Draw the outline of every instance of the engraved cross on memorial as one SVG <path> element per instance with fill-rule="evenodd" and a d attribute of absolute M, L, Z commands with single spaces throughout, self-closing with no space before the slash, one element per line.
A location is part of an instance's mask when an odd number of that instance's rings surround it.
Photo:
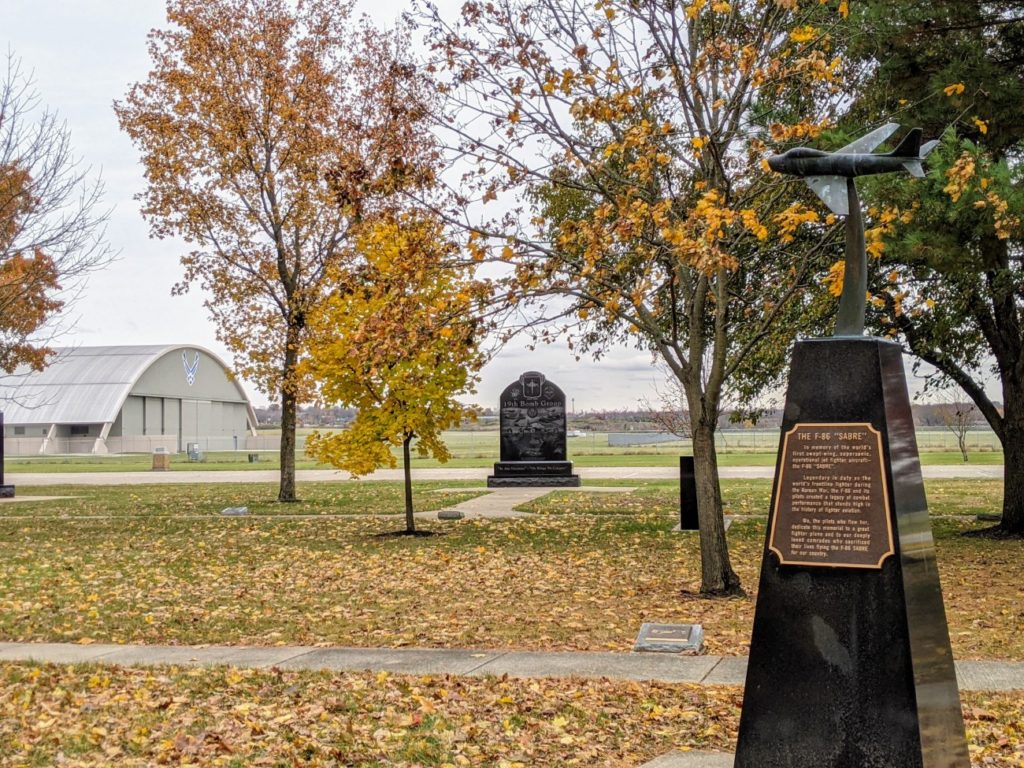
<path fill-rule="evenodd" d="M 870 154 L 899 127 L 890 123 L 832 154 L 803 146 L 768 159 L 772 170 L 801 177 L 835 214 L 846 216 L 846 259 L 842 294 L 833 338 L 798 341 L 794 346 L 758 593 L 735 762 L 737 768 L 968 768 L 969 759 L 900 346 L 891 341 L 864 336 L 867 255 L 855 177 L 903 170 L 922 177 L 922 160 L 936 142 L 921 145 L 921 130 L 912 129 L 892 153 Z"/>

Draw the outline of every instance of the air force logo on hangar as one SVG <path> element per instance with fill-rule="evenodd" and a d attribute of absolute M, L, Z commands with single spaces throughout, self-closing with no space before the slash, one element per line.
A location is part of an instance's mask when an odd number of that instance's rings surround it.
<path fill-rule="evenodd" d="M 198 351 L 194 352 L 195 357 L 191 364 L 188 361 L 188 351 L 182 351 L 182 359 L 185 371 L 187 383 L 190 387 L 194 384 L 198 369 L 200 359 L 200 355 Z"/>

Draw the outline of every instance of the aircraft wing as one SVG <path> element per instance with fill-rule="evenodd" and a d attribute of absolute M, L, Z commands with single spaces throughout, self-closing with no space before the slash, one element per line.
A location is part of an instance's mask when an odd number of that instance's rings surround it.
<path fill-rule="evenodd" d="M 831 211 L 837 215 L 845 216 L 849 214 L 849 203 L 847 193 L 847 179 L 837 176 L 816 176 L 803 179 L 807 184 L 828 207 Z"/>
<path fill-rule="evenodd" d="M 859 138 L 838 150 L 834 154 L 864 154 L 872 152 L 875 148 L 895 132 L 900 127 L 898 123 L 888 123 Z"/>

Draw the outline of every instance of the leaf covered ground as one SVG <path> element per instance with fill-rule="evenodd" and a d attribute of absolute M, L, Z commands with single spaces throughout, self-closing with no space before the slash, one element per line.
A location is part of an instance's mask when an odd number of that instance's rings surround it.
<path fill-rule="evenodd" d="M 125 489 L 68 488 L 78 499 L 8 506 L 31 516 L 0 518 L 0 639 L 24 641 L 334 645 L 606 650 L 629 651 L 642 621 L 704 624 L 709 654 L 746 654 L 764 536 L 763 518 L 736 521 L 729 533 L 731 559 L 749 593 L 745 599 L 705 600 L 694 594 L 700 583 L 696 535 L 673 532 L 674 512 L 649 503 L 665 489 L 623 495 L 555 494 L 558 514 L 539 514 L 525 519 L 423 523 L 439 535 L 416 539 L 381 536 L 403 526 L 395 516 L 222 518 L 214 510 L 241 501 L 259 509 L 259 488 L 213 486 L 194 489 L 190 507 L 184 490 L 159 487 Z M 933 522 L 954 652 L 958 658 L 1024 660 L 1024 543 L 963 538 L 971 520 L 938 518 Z M 302 488 L 303 496 L 323 495 L 318 508 L 400 510 L 399 484 L 374 483 Z M 728 504 L 756 507 L 758 490 L 747 481 L 725 482 Z M 967 490 L 930 483 L 931 498 L 966 496 Z M 115 517 L 93 519 L 108 503 Z M 971 499 L 985 489 L 970 486 Z"/>
<path fill-rule="evenodd" d="M 340 673 L 169 667 L 152 669 L 18 664 L 0 664 L 0 766 L 141 766 L 158 765 L 416 767 L 636 766 L 672 749 L 730 750 L 734 745 L 741 703 L 739 688 L 595 680 L 393 676 L 386 673 Z M 962 699 L 974 766 L 1019 767 L 1024 761 L 1024 738 L 1018 700 L 1014 695 L 966 694 Z"/>

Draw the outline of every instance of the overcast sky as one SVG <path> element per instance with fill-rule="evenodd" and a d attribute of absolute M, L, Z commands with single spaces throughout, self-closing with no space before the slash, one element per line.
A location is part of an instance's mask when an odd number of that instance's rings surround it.
<path fill-rule="evenodd" d="M 69 128 L 75 153 L 102 176 L 106 188 L 105 205 L 113 208 L 106 238 L 121 257 L 103 272 L 92 276 L 73 312 L 74 326 L 60 341 L 61 345 L 193 344 L 205 347 L 231 362 L 203 308 L 198 287 L 187 296 L 171 297 L 171 288 L 183 272 L 177 259 L 187 248 L 180 240 L 152 240 L 132 196 L 143 189 L 144 181 L 136 151 L 118 127 L 111 102 L 123 98 L 130 83 L 144 80 L 150 68 L 144 40 L 149 29 L 165 25 L 163 0 L 0 0 L 0 45 L 21 59 L 24 72 L 32 72 L 41 101 L 59 113 Z M 482 372 L 482 381 L 474 401 L 495 408 L 501 390 L 525 370 L 541 370 L 575 402 L 575 411 L 635 409 L 641 398 L 656 402 L 655 385 L 664 390 L 649 353 L 624 349 L 611 350 L 598 363 L 586 357 L 578 363 L 563 344 L 530 351 L 520 344 L 505 348 Z M 359 0 L 358 9 L 388 24 L 407 6 L 403 0 Z M 255 405 L 266 404 L 267 397 L 246 385 Z M 440 7 L 458 8 L 459 0 L 441 0 Z"/>
<path fill-rule="evenodd" d="M 149 30 L 164 25 L 164 0 L 0 0 L 0 46 L 22 60 L 23 70 L 33 72 L 41 102 L 56 110 L 69 126 L 75 154 L 102 176 L 106 189 L 105 204 L 113 209 L 107 232 L 109 242 L 121 258 L 103 272 L 92 276 L 74 311 L 75 327 L 59 341 L 63 345 L 99 345 L 185 343 L 207 347 L 231 363 L 225 347 L 217 342 L 214 329 L 203 308 L 199 289 L 184 297 L 171 297 L 171 287 L 182 275 L 178 258 L 187 248 L 180 240 L 152 240 L 132 196 L 143 189 L 144 181 L 136 150 L 118 127 L 111 105 L 123 97 L 130 83 L 145 79 L 150 67 L 144 41 Z M 576 410 L 636 408 L 638 398 L 650 395 L 656 374 L 647 353 L 620 349 L 597 363 L 589 360 L 576 361 L 563 344 L 532 352 L 518 345 L 504 349 L 484 370 L 475 402 L 495 408 L 500 391 L 524 370 L 541 370 L 575 400 Z M 358 7 L 383 23 L 392 22 L 406 5 L 400 0 L 360 0 Z M 255 405 L 265 404 L 268 398 L 247 385 Z M 456 8 L 456 2 L 441 3 Z"/>

